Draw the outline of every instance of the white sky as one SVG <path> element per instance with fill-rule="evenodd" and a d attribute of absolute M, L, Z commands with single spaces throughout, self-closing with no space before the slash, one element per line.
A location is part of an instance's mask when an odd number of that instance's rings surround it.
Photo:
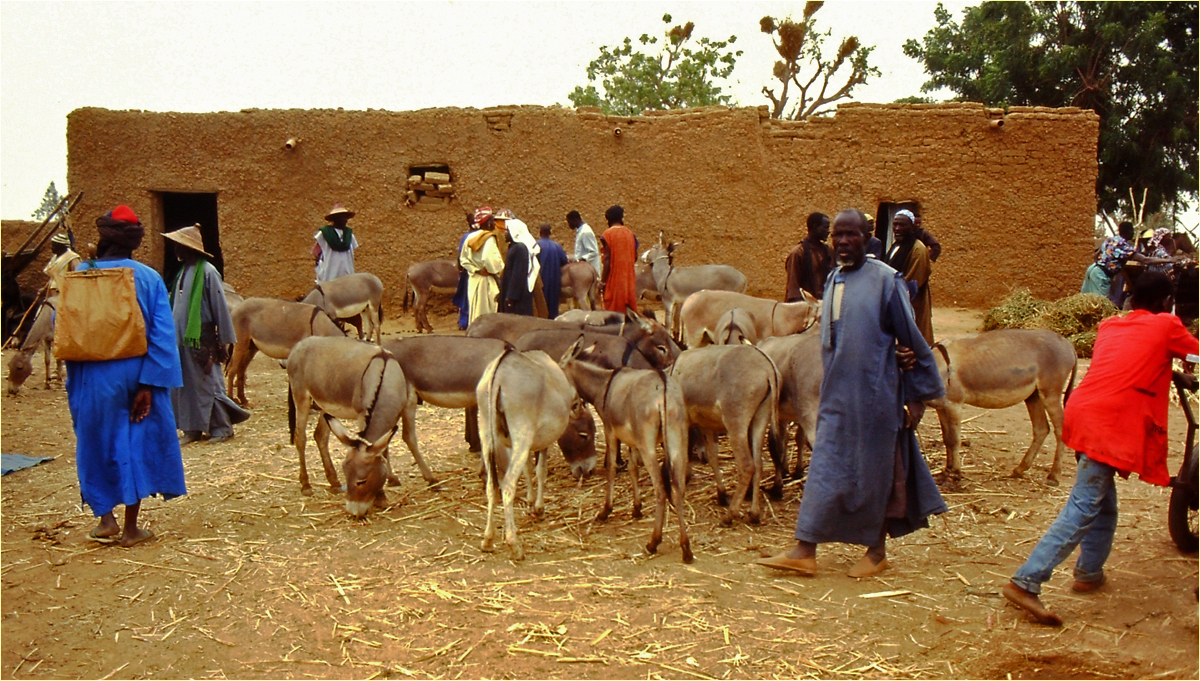
<path fill-rule="evenodd" d="M 334 3 L 252 2 L 228 3 L 1 2 L 0 11 L 0 216 L 28 220 L 52 179 L 62 194 L 66 192 L 66 115 L 82 106 L 186 112 L 234 111 L 246 108 L 326 108 L 408 110 L 445 106 L 482 107 L 506 104 L 571 105 L 567 97 L 576 85 L 586 85 L 586 65 L 599 54 L 599 45 L 618 45 L 627 36 L 662 35 L 665 12 L 677 23 L 696 22 L 695 38 L 725 39 L 736 34 L 736 48 L 743 50 L 727 89 L 743 107 L 768 103 L 760 90 L 771 82 L 771 68 L 778 55 L 758 25 L 763 15 L 800 17 L 805 2 L 482 2 Z M 841 2 L 828 2 L 817 15 L 819 26 L 834 30 L 828 49 L 851 33 L 876 49 L 871 58 L 883 75 L 857 91 L 856 101 L 887 102 L 917 93 L 925 78 L 919 63 L 904 56 L 900 47 L 907 38 L 920 39 L 934 24 L 934 2 Z M 969 2 L 945 2 L 957 18 Z"/>

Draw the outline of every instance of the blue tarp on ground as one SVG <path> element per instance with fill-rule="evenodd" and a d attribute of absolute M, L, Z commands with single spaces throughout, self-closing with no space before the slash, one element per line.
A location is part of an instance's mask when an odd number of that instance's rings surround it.
<path fill-rule="evenodd" d="M 0 475 L 7 475 L 14 471 L 34 466 L 45 461 L 51 461 L 54 457 L 31 457 L 19 454 L 1 454 L 0 458 L 2 466 L 2 471 Z"/>

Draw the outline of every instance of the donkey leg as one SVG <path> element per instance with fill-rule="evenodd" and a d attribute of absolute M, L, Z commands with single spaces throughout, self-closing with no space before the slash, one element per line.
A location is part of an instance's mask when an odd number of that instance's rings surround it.
<path fill-rule="evenodd" d="M 1063 441 L 1063 425 L 1064 411 L 1061 394 L 1050 394 L 1045 396 L 1044 403 L 1056 441 L 1056 448 L 1050 471 L 1049 478 L 1057 482 L 1061 469 L 1061 459 L 1066 447 Z"/>
<path fill-rule="evenodd" d="M 650 540 L 646 546 L 647 553 L 654 554 L 662 540 L 667 501 L 667 494 L 662 477 L 662 469 L 657 459 L 656 444 L 658 427 L 651 431 L 650 437 L 646 438 L 644 432 L 636 448 L 648 473 L 655 498 L 655 506 L 654 523 Z"/>
<path fill-rule="evenodd" d="M 340 483 L 329 453 L 329 441 L 330 429 L 323 415 L 318 415 L 317 426 L 313 436 L 321 456 L 322 463 L 327 480 L 330 486 L 331 493 L 340 493 L 345 492 L 345 488 Z"/>
<path fill-rule="evenodd" d="M 715 434 L 710 431 L 706 430 L 701 432 L 701 446 L 706 460 L 712 469 L 715 485 L 717 489 L 717 503 L 723 507 L 728 507 L 730 502 L 721 471 Z"/>
<path fill-rule="evenodd" d="M 530 449 L 532 437 L 527 431 L 529 427 L 517 426 L 512 433 L 512 447 L 508 470 L 505 475 L 501 484 L 501 493 L 504 506 L 505 520 L 505 540 L 509 545 L 513 560 L 522 560 L 526 557 L 517 535 L 514 507 L 516 489 L 521 476 L 525 471 L 530 454 Z M 510 429 L 512 424 L 510 420 Z"/>
<path fill-rule="evenodd" d="M 947 401 L 933 404 L 937 413 L 946 451 L 946 468 L 943 476 L 947 482 L 962 478 L 961 465 L 961 405 Z"/>
<path fill-rule="evenodd" d="M 641 497 L 638 476 L 638 462 L 641 455 L 634 445 L 629 445 L 630 451 L 630 459 L 629 470 L 631 478 L 632 486 L 633 503 L 631 513 L 631 517 L 635 519 L 643 518 Z M 653 471 L 652 466 L 647 466 L 648 470 Z"/>
<path fill-rule="evenodd" d="M 53 354 L 50 339 L 44 340 L 42 345 L 44 361 L 45 377 L 44 388 L 48 391 L 51 387 L 51 369 L 53 362 Z"/>
<path fill-rule="evenodd" d="M 605 497 L 603 506 L 596 519 L 600 521 L 607 520 L 612 510 L 613 504 L 612 500 L 616 469 L 614 458 L 614 450 L 616 446 L 615 436 L 611 428 L 602 420 L 605 438 L 605 467 L 607 479 L 605 489 Z"/>
<path fill-rule="evenodd" d="M 299 400 L 293 397 L 295 413 L 295 427 L 293 435 L 293 443 L 297 450 L 299 461 L 299 477 L 302 495 L 310 496 L 313 494 L 307 470 L 305 450 L 308 437 L 307 428 L 307 422 L 310 406 L 308 395 L 306 393 L 301 395 Z"/>
<path fill-rule="evenodd" d="M 679 540 L 682 562 L 687 563 L 692 563 L 694 559 L 690 544 L 684 512 L 686 489 L 686 479 L 688 462 L 686 455 L 679 457 L 672 457 L 668 450 L 667 454 L 669 467 L 671 472 L 670 489 L 671 498 L 676 510 L 677 520 L 679 528 Z"/>
<path fill-rule="evenodd" d="M 720 522 L 725 526 L 730 526 L 740 514 L 741 506 L 754 481 L 754 465 L 752 459 L 751 448 L 746 428 L 740 425 L 728 429 L 728 438 L 733 454 L 737 478 L 732 490 L 729 508 Z M 751 522 L 756 522 L 756 518 L 751 517 Z"/>
<path fill-rule="evenodd" d="M 1025 402 L 1030 418 L 1033 430 L 1033 437 L 1030 445 L 1022 460 L 1014 470 L 1012 476 L 1018 477 L 1031 467 L 1033 462 L 1050 430 L 1044 401 L 1038 392 L 1034 392 Z M 1051 485 L 1057 485 L 1058 481 L 1055 472 L 1052 468 L 1047 482 Z"/>
<path fill-rule="evenodd" d="M 421 472 L 423 477 L 428 484 L 433 485 L 438 482 L 429 467 L 420 451 L 416 431 L 416 401 L 415 389 L 410 387 L 410 394 L 407 406 L 402 413 L 402 430 L 403 438 L 411 452 L 417 465 Z"/>

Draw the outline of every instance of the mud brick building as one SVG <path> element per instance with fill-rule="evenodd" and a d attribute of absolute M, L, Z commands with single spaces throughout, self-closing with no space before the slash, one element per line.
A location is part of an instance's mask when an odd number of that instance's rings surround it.
<path fill-rule="evenodd" d="M 296 297 L 312 284 L 311 238 L 334 201 L 356 210 L 357 270 L 378 274 L 387 288 L 389 315 L 397 311 L 408 265 L 421 260 L 452 257 L 468 213 L 481 204 L 510 208 L 533 228 L 549 221 L 559 242 L 573 244 L 563 216 L 575 208 L 600 232 L 606 207 L 619 203 L 644 248 L 664 231 L 670 240 L 683 240 L 678 264 L 727 263 L 746 272 L 752 295 L 782 297 L 784 256 L 803 235 L 806 214 L 855 207 L 879 216 L 883 238 L 889 215 L 903 205 L 914 205 L 945 247 L 932 278 L 934 305 L 989 306 L 1016 286 L 1029 287 L 1036 296 L 1052 298 L 1076 292 L 1091 257 L 1098 120 L 1090 110 L 1019 107 L 1002 110 L 964 103 L 929 105 L 846 104 L 830 117 L 798 122 L 770 120 L 764 107 L 694 109 L 615 118 L 592 109 L 528 106 L 410 111 L 264 110 L 201 114 L 79 109 L 68 116 L 69 189 L 86 193 L 73 222 L 82 242 L 96 240 L 92 218 L 123 202 L 142 215 L 149 234 L 138 257 L 159 268 L 172 266 L 158 234 L 200 221 L 230 283 L 246 295 Z"/>

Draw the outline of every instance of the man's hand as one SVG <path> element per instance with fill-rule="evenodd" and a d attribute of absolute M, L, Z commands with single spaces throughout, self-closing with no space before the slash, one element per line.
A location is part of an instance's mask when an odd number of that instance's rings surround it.
<path fill-rule="evenodd" d="M 896 349 L 896 356 L 898 368 L 903 371 L 908 371 L 914 368 L 916 363 L 915 354 L 911 349 L 905 346 L 897 344 Z"/>
<path fill-rule="evenodd" d="M 1195 374 L 1186 372 L 1174 371 L 1173 374 L 1173 378 L 1184 386 L 1187 390 L 1196 391 L 1200 386 L 1200 381 Z"/>
<path fill-rule="evenodd" d="M 133 422 L 141 422 L 150 414 L 152 398 L 151 388 L 147 386 L 140 386 L 135 394 L 130 410 L 130 420 Z"/>
<path fill-rule="evenodd" d="M 906 403 L 906 427 L 915 430 L 922 419 L 925 409 L 925 403 L 918 401 Z"/>

